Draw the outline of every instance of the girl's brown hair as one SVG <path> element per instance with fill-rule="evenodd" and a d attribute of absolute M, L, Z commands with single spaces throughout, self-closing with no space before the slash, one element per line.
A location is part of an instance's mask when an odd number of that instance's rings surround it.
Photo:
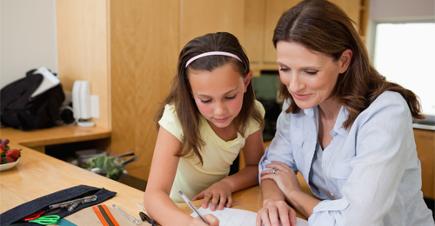
<path fill-rule="evenodd" d="M 160 119 L 163 114 L 165 104 L 173 104 L 182 127 L 183 135 L 182 148 L 176 156 L 183 156 L 192 152 L 203 162 L 200 150 L 204 143 L 200 136 L 199 131 L 200 113 L 193 98 L 190 85 L 188 78 L 188 69 L 211 71 L 230 62 L 239 72 L 242 77 L 247 76 L 250 71 L 249 60 L 238 40 L 234 35 L 226 32 L 219 32 L 217 33 L 210 33 L 196 38 L 187 43 L 183 48 L 180 53 L 178 61 L 178 72 L 173 81 L 171 89 L 160 110 L 156 116 L 156 122 Z M 256 121 L 262 126 L 263 122 L 261 114 L 255 107 L 255 95 L 250 82 L 245 93 L 241 111 L 237 117 L 233 121 L 241 134 L 245 131 L 248 120 L 252 117 Z M 186 62 L 193 57 L 206 52 L 219 51 L 228 52 L 234 54 L 240 58 L 242 62 L 232 57 L 216 55 L 204 57 L 194 60 L 186 69 Z"/>
<path fill-rule="evenodd" d="M 295 42 L 301 44 L 307 48 L 331 56 L 334 60 L 338 60 L 343 52 L 347 49 L 351 50 L 353 54 L 348 70 L 342 75 L 338 79 L 332 94 L 348 109 L 349 115 L 343 126 L 349 128 L 360 112 L 367 108 L 380 94 L 387 90 L 398 92 L 403 96 L 409 107 L 413 117 L 419 119 L 423 118 L 420 112 L 420 104 L 415 94 L 411 91 L 397 84 L 389 82 L 373 68 L 369 61 L 367 51 L 363 43 L 354 27 L 351 19 L 337 6 L 325 0 L 304 0 L 284 13 L 279 20 L 274 31 L 273 41 L 275 48 L 278 41 Z M 286 112 L 297 113 L 300 109 L 293 100 L 286 87 L 282 85 L 281 90 L 282 97 L 291 99 L 291 103 Z"/>

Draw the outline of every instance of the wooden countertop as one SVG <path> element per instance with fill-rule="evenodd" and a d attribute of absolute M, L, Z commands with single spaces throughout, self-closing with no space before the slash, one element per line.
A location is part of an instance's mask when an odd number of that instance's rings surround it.
<path fill-rule="evenodd" d="M 21 161 L 15 168 L 0 172 L 0 212 L 3 212 L 18 205 L 34 199 L 63 189 L 82 184 L 97 187 L 102 187 L 118 193 L 115 197 L 107 201 L 108 204 L 114 203 L 125 208 L 125 210 L 133 214 L 138 212 L 137 205 L 143 203 L 143 192 L 118 182 L 93 173 L 86 170 L 25 147 L 23 147 Z"/>
<path fill-rule="evenodd" d="M 82 184 L 97 187 L 102 187 L 118 193 L 115 197 L 103 203 L 109 206 L 115 204 L 131 215 L 137 217 L 138 212 L 143 204 L 143 192 L 131 187 L 54 158 L 32 149 L 32 148 L 48 145 L 74 142 L 106 138 L 110 137 L 111 133 L 109 129 L 94 127 L 89 128 L 74 126 L 64 126 L 32 131 L 23 131 L 10 128 L 0 128 L 0 139 L 8 138 L 11 142 L 10 144 L 11 148 L 22 148 L 22 155 L 19 163 L 16 168 L 0 172 L 0 213 L 26 202 L 48 194 L 74 186 Z M 247 210 L 256 211 L 261 207 L 261 195 L 258 187 L 254 187 L 235 193 L 233 197 L 234 203 L 233 207 Z M 83 210 L 82 210 L 66 218 L 79 225 L 96 225 L 95 217 L 90 221 L 83 217 Z M 187 212 L 191 211 L 180 203 L 180 208 Z M 200 206 L 200 201 L 196 201 L 195 205 Z M 149 225 L 145 223 L 141 225 Z"/>
<path fill-rule="evenodd" d="M 64 189 L 81 184 L 98 187 L 102 187 L 118 193 L 115 197 L 103 203 L 109 206 L 115 204 L 123 209 L 131 215 L 136 217 L 140 207 L 143 202 L 143 191 L 138 190 L 118 182 L 93 173 L 49 156 L 26 147 L 18 145 L 12 147 L 18 147 L 23 149 L 22 152 L 21 162 L 15 168 L 0 172 L 0 212 L 3 212 L 16 206 L 42 196 Z M 258 187 L 254 187 L 234 194 L 234 207 L 237 208 L 257 211 L 261 205 L 261 199 Z M 82 217 L 76 217 L 84 210 L 82 210 L 66 218 L 79 225 L 90 225 L 88 221 Z"/>
<path fill-rule="evenodd" d="M 109 138 L 111 134 L 111 130 L 106 128 L 96 127 L 81 127 L 73 125 L 69 125 L 65 126 L 62 126 L 44 129 L 41 129 L 29 131 L 23 131 L 11 128 L 0 128 L 0 138 L 7 138 L 12 142 L 10 143 L 19 144 L 29 147 L 34 147 L 57 144 L 68 143 L 91 140 L 106 138 Z"/>

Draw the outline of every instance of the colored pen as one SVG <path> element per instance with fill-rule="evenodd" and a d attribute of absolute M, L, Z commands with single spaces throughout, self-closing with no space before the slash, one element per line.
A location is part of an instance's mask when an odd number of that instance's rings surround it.
<path fill-rule="evenodd" d="M 144 221 L 145 221 L 152 225 L 152 226 L 156 226 L 157 224 L 155 220 L 154 220 L 146 214 L 143 212 L 141 211 L 140 210 L 139 215 L 143 222 Z"/>
<path fill-rule="evenodd" d="M 191 208 L 191 210 L 195 212 L 204 223 L 208 224 L 210 223 L 206 221 L 206 220 L 199 212 L 191 202 L 189 198 L 180 190 L 181 191 L 178 191 L 179 194 L 187 205 Z"/>

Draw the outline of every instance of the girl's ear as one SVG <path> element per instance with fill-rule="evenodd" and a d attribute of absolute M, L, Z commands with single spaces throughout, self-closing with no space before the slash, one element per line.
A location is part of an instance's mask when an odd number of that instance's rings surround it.
<path fill-rule="evenodd" d="M 243 79 L 244 83 L 244 92 L 246 92 L 247 88 L 251 81 L 253 75 L 252 71 L 249 71 Z"/>
<path fill-rule="evenodd" d="M 341 74 L 347 71 L 348 68 L 352 59 L 353 54 L 352 50 L 348 49 L 347 49 L 343 51 L 339 59 L 339 73 Z"/>

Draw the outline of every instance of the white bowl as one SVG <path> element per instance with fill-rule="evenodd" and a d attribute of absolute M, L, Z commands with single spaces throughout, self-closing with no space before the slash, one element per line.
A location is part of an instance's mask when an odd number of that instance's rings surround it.
<path fill-rule="evenodd" d="M 2 171 L 15 167 L 20 161 L 21 157 L 16 160 L 16 161 L 8 163 L 2 164 L 0 164 L 0 171 Z"/>

